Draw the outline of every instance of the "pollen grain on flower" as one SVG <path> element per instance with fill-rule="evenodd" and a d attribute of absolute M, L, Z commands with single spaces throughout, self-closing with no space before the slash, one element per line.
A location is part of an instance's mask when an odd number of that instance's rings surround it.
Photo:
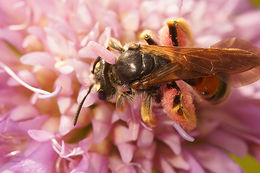
<path fill-rule="evenodd" d="M 259 81 L 247 86 L 233 90 L 228 100 L 224 103 L 217 106 L 201 106 L 197 113 L 197 128 L 190 132 L 186 132 L 182 127 L 167 116 L 161 105 L 153 103 L 153 113 L 157 121 L 157 127 L 147 127 L 141 120 L 141 96 L 132 97 L 124 113 L 115 110 L 115 104 L 99 100 L 94 86 L 84 103 L 76 127 L 73 126 L 73 120 L 79 103 L 85 95 L 93 82 L 92 66 L 95 60 L 99 56 L 110 64 L 115 64 L 117 54 L 107 49 L 110 38 L 118 39 L 123 45 L 133 42 L 138 41 L 140 33 L 145 30 L 151 30 L 162 45 L 173 44 L 168 38 L 164 27 L 167 20 L 172 19 L 183 18 L 190 26 L 193 37 L 181 40 L 185 43 L 193 38 L 195 47 L 208 47 L 225 38 L 236 37 L 249 41 L 260 48 L 260 31 L 259 8 L 253 7 L 249 0 L 220 0 L 216 1 L 204 0 L 126 0 L 122 1 L 118 0 L 52 0 L 36 1 L 14 0 L 0 0 L 0 114 L 0 172 L 39 172 L 43 173 L 56 172 L 143 172 L 185 172 L 189 173 L 218 172 L 226 173 L 233 172 L 243 172 L 242 168 L 230 158 L 230 154 L 240 157 L 250 154 L 260 162 L 260 144 L 259 111 L 260 85 Z M 189 95 L 183 98 L 187 103 L 192 101 Z M 188 109 L 195 112 L 193 103 Z M 184 92 L 190 92 L 183 87 Z"/>

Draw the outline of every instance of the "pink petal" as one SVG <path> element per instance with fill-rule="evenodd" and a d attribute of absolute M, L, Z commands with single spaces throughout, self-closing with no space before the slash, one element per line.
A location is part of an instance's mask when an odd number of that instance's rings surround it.
<path fill-rule="evenodd" d="M 163 173 L 176 173 L 172 166 L 168 163 L 164 157 L 160 157 L 159 159 L 160 167 Z"/>
<path fill-rule="evenodd" d="M 79 148 L 80 146 L 83 151 L 88 151 L 91 146 L 93 143 L 93 135 L 92 134 L 90 135 L 79 142 Z"/>
<path fill-rule="evenodd" d="M 41 173 L 52 172 L 57 155 L 56 154 L 51 147 L 50 143 L 48 142 L 44 142 L 46 143 L 41 143 L 41 145 L 32 153 L 27 157 L 23 159 L 17 163 L 12 163 L 8 170 L 7 168 L 6 171 L 8 172 L 16 172 L 23 173 L 34 172 Z"/>
<path fill-rule="evenodd" d="M 258 161 L 259 163 L 260 161 L 260 146 L 258 145 L 251 145 L 250 148 L 251 151 L 250 152 Z"/>
<path fill-rule="evenodd" d="M 79 147 L 73 147 L 73 148 L 68 145 L 70 144 L 65 144 L 64 140 L 63 142 L 62 140 L 61 145 L 58 143 L 56 139 L 52 139 L 52 146 L 54 150 L 58 153 L 61 158 L 63 158 L 68 159 L 68 158 L 80 155 L 81 155 L 85 152 Z"/>
<path fill-rule="evenodd" d="M 141 167 L 140 166 L 139 164 L 126 163 L 122 162 L 122 159 L 117 155 L 111 155 L 113 156 L 109 157 L 109 166 L 110 170 L 111 170 L 116 173 L 137 173 L 136 167 L 137 168 Z"/>
<path fill-rule="evenodd" d="M 238 130 L 233 128 L 227 127 L 226 129 L 230 132 L 242 138 L 252 142 L 255 143 L 260 144 L 260 137 L 254 135 L 249 133 Z"/>
<path fill-rule="evenodd" d="M 118 144 L 117 146 L 119 150 L 121 157 L 123 161 L 124 162 L 126 163 L 130 163 L 133 157 L 135 150 L 136 150 L 136 146 L 134 144 L 128 143 L 120 143 L 122 144 Z"/>
<path fill-rule="evenodd" d="M 183 155 L 184 155 L 184 157 L 189 164 L 190 166 L 190 168 L 187 173 L 205 173 L 205 172 L 201 166 L 195 158 L 189 153 L 185 151 Z"/>
<path fill-rule="evenodd" d="M 27 83 L 32 86 L 38 86 L 38 84 L 37 80 L 34 75 L 33 75 L 31 71 L 27 70 L 22 70 L 18 72 L 17 73 L 17 74 L 21 79 Z M 19 83 L 15 80 L 12 78 L 11 77 L 8 81 L 8 85 L 11 86 L 18 86 L 21 84 Z"/>
<path fill-rule="evenodd" d="M 56 30 L 54 30 L 54 28 L 53 28 L 48 27 L 44 28 L 47 35 L 46 34 L 47 45 L 49 50 L 54 54 L 56 54 L 64 57 L 68 57 L 72 56 L 71 50 L 72 51 L 73 51 L 73 47 L 70 47 L 70 45 L 69 41 L 65 39 L 65 38 L 61 33 Z"/>
<path fill-rule="evenodd" d="M 151 131 L 144 128 L 143 127 L 140 131 L 139 138 L 138 136 L 137 142 L 137 146 L 140 147 L 146 147 L 151 145 L 154 139 L 154 133 Z"/>
<path fill-rule="evenodd" d="M 48 115 L 43 115 L 39 116 L 36 116 L 34 119 L 20 122 L 18 123 L 18 127 L 19 127 L 25 131 L 26 133 L 28 130 L 35 129 L 40 129 L 42 126 L 46 121 L 49 117 Z"/>
<path fill-rule="evenodd" d="M 28 53 L 24 55 L 20 58 L 21 63 L 34 66 L 41 66 L 53 69 L 54 67 L 54 61 L 53 57 L 49 54 L 45 52 L 30 52 L 32 53 Z"/>
<path fill-rule="evenodd" d="M 115 64 L 115 56 L 109 51 L 104 47 L 97 43 L 93 41 L 90 41 L 86 47 L 82 48 L 79 52 L 79 56 L 82 57 L 86 57 L 95 59 L 99 56 L 104 59 L 107 63 L 111 64 Z"/>
<path fill-rule="evenodd" d="M 85 63 L 82 62 L 75 59 L 70 59 L 67 61 L 69 65 L 71 65 L 74 69 L 76 73 L 77 78 L 81 84 L 83 84 L 85 86 L 90 86 L 93 82 L 90 78 L 90 72 L 91 68 L 89 64 Z"/>
<path fill-rule="evenodd" d="M 94 137 L 94 141 L 95 143 L 99 143 L 103 141 L 106 136 L 107 136 L 110 131 L 111 127 L 111 124 L 108 124 L 108 123 L 97 120 L 92 120 L 93 129 Z"/>
<path fill-rule="evenodd" d="M 259 28 L 260 22 L 258 17 L 260 14 L 260 12 L 258 10 L 254 11 L 252 9 L 252 11 L 247 13 L 243 13 L 235 18 L 234 22 L 237 27 L 237 28 L 241 30 L 239 33 L 241 34 L 241 38 L 244 38 L 246 40 L 252 40 L 258 36 L 259 36 Z M 244 30 L 249 30 L 252 32 L 241 32 Z M 250 20 L 247 19 L 250 18 Z"/>
<path fill-rule="evenodd" d="M 88 32 L 95 23 L 94 23 L 95 21 L 93 19 L 93 15 L 88 7 L 85 3 L 86 2 L 81 2 L 76 5 L 78 6 L 73 15 L 70 16 L 70 20 L 72 25 L 77 32 L 80 33 L 84 32 Z M 90 8 L 92 6 L 91 4 Z"/>
<path fill-rule="evenodd" d="M 122 25 L 125 30 L 132 31 L 137 31 L 139 27 L 139 15 L 138 11 L 132 11 L 128 13 L 124 16 L 124 17 L 122 21 Z"/>
<path fill-rule="evenodd" d="M 208 145 L 200 145 L 196 147 L 194 147 L 192 148 L 192 152 L 193 154 L 203 166 L 204 167 L 210 171 L 214 173 L 220 173 L 218 172 L 224 173 L 228 173 L 232 172 L 241 173 L 243 172 L 241 168 L 227 155 L 216 148 L 213 147 Z"/>
<path fill-rule="evenodd" d="M 68 75 L 58 75 L 60 76 L 56 79 L 55 84 L 55 86 L 61 86 L 62 88 L 61 92 L 59 94 L 63 96 L 71 96 L 73 94 L 72 85 L 72 77 Z"/>
<path fill-rule="evenodd" d="M 10 114 L 10 118 L 15 121 L 19 121 L 23 120 L 30 119 L 38 115 L 39 113 L 38 111 L 34 106 L 30 105 L 21 105 L 16 107 L 15 107 Z"/>
<path fill-rule="evenodd" d="M 113 115 L 115 118 L 116 119 L 120 119 L 124 121 L 129 121 L 130 117 L 130 115 L 131 115 L 129 110 L 127 108 L 126 112 L 120 112 L 116 110 L 115 110 Z"/>
<path fill-rule="evenodd" d="M 113 36 L 116 38 L 118 38 L 120 36 L 121 30 L 121 26 L 119 21 L 118 20 L 118 16 L 114 11 L 101 9 L 98 6 L 99 10 L 96 10 L 101 14 L 99 14 L 101 19 L 104 21 L 102 22 L 108 25 L 106 26 L 109 26 L 111 28 L 113 32 Z"/>
<path fill-rule="evenodd" d="M 61 114 L 65 114 L 66 110 L 67 112 L 70 107 L 72 103 L 72 98 L 68 97 L 59 97 L 58 99 L 58 103 L 59 109 Z"/>
<path fill-rule="evenodd" d="M 84 154 L 80 162 L 75 169 L 74 169 L 70 172 L 72 173 L 87 172 L 89 165 L 89 158 L 86 156 Z"/>
<path fill-rule="evenodd" d="M 170 133 L 164 132 L 165 133 L 161 133 L 158 135 L 156 137 L 169 146 L 174 153 L 178 155 L 179 153 L 180 155 L 181 149 L 180 140 L 178 135 L 174 133 Z"/>
<path fill-rule="evenodd" d="M 106 27 L 103 33 L 100 35 L 98 43 L 105 46 L 107 49 L 109 41 L 109 40 L 111 36 L 111 28 L 110 27 Z"/>
<path fill-rule="evenodd" d="M 108 134 L 110 132 L 112 115 L 112 110 L 108 108 L 105 104 L 103 104 L 101 105 L 95 109 L 95 115 L 93 119 L 92 120 L 93 129 L 94 141 L 95 143 L 99 143 L 103 141 L 104 139 Z"/>
<path fill-rule="evenodd" d="M 136 170 L 134 166 L 122 165 L 124 166 L 119 167 L 121 168 L 115 170 L 114 172 L 117 173 L 136 173 Z"/>
<path fill-rule="evenodd" d="M 42 41 L 44 41 L 45 36 L 45 32 L 44 32 L 42 27 L 34 26 L 30 26 L 29 28 L 28 26 L 27 32 L 37 37 Z"/>
<path fill-rule="evenodd" d="M 28 133 L 30 137 L 37 141 L 42 142 L 47 141 L 53 138 L 54 138 L 54 134 L 51 132 L 43 130 L 28 130 Z"/>
<path fill-rule="evenodd" d="M 214 145 L 216 145 L 227 150 L 228 151 L 240 157 L 243 157 L 247 154 L 248 150 L 247 144 L 242 139 L 235 136 L 229 133 L 222 130 L 217 130 L 208 135 L 207 140 Z"/>
<path fill-rule="evenodd" d="M 38 116 L 34 118 L 35 119 L 19 122 L 17 122 L 9 119 L 1 121 L 0 124 L 0 132 L 2 133 L 9 132 L 16 133 L 20 133 L 26 135 L 27 135 L 27 131 L 30 129 L 37 129 L 41 128 L 42 124 L 45 122 L 48 117 L 49 116 Z"/>
<path fill-rule="evenodd" d="M 53 27 L 67 38 L 73 42 L 75 43 L 77 40 L 76 35 L 73 29 L 70 24 L 65 21 L 65 19 L 62 19 L 58 18 L 60 19 L 55 19 L 53 20 L 54 24 L 54 26 Z"/>
<path fill-rule="evenodd" d="M 98 100 L 97 93 L 94 93 L 90 92 L 85 101 L 83 105 L 83 107 L 88 107 L 92 105 Z M 77 101 L 79 104 L 87 93 L 87 90 L 83 90 L 81 91 L 80 92 L 78 96 Z"/>
<path fill-rule="evenodd" d="M 91 172 L 96 173 L 94 172 L 103 173 L 107 173 L 108 171 L 108 162 L 107 157 L 105 157 L 101 155 L 94 153 L 90 153 L 89 156 L 90 164 L 89 162 L 89 167 L 87 172 Z"/>
<path fill-rule="evenodd" d="M 155 13 L 154 13 L 150 15 L 146 18 L 146 20 L 142 22 L 142 28 L 148 28 L 152 30 L 156 30 L 160 28 L 162 19 L 161 16 L 160 16 Z"/>
<path fill-rule="evenodd" d="M 113 140 L 115 144 L 125 143 L 126 142 L 131 141 L 131 139 L 129 133 L 129 129 L 126 127 L 122 125 L 116 125 L 115 127 L 114 125 L 113 134 Z"/>
<path fill-rule="evenodd" d="M 73 124 L 72 121 L 73 123 L 73 118 L 65 115 L 62 115 L 60 119 L 59 132 L 61 135 L 64 135 L 74 128 Z"/>
<path fill-rule="evenodd" d="M 65 65 L 61 67 L 56 68 L 63 74 L 69 74 L 73 72 L 74 68 L 71 66 L 69 65 Z"/>
<path fill-rule="evenodd" d="M 157 146 L 155 142 L 153 142 L 150 146 L 146 147 L 140 147 L 136 149 L 135 156 L 134 155 L 135 159 L 135 160 L 139 158 L 140 159 L 142 159 L 153 160 L 156 153 L 156 150 L 159 148 L 156 148 Z"/>
<path fill-rule="evenodd" d="M 133 140 L 133 141 L 137 140 L 140 129 L 140 123 L 134 121 L 130 121 L 128 122 L 129 128 L 129 132 L 130 134 L 129 139 Z"/>
<path fill-rule="evenodd" d="M 0 36 L 1 40 L 4 40 L 8 42 L 14 46 L 16 48 L 21 51 L 22 50 L 22 46 L 20 45 L 22 45 L 23 37 L 21 33 L 14 31 L 11 30 L 6 28 L 5 30 L 3 27 L 1 27 L 0 32 Z"/>
<path fill-rule="evenodd" d="M 96 41 L 99 35 L 99 23 L 96 23 L 95 25 L 91 30 L 86 37 L 83 38 L 80 44 L 82 48 L 83 47 L 87 45 L 86 44 L 90 41 Z"/>
<path fill-rule="evenodd" d="M 184 159 L 182 156 L 183 155 L 175 155 L 172 157 L 168 157 L 170 158 L 166 160 L 173 166 L 173 167 L 184 170 L 186 171 L 190 169 L 190 167 L 189 163 L 185 160 Z"/>

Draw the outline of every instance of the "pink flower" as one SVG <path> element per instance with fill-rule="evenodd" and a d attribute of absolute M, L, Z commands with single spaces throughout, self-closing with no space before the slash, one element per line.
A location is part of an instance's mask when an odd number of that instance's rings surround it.
<path fill-rule="evenodd" d="M 170 126 L 163 125 L 169 120 L 160 107 L 153 107 L 159 125 L 154 128 L 148 127 L 142 123 L 140 115 L 140 98 L 136 97 L 125 113 L 120 113 L 114 108 L 114 104 L 101 101 L 97 98 L 97 93 L 91 92 L 85 101 L 77 126 L 73 127 L 73 121 L 78 105 L 93 82 L 91 75 L 92 65 L 97 56 L 101 56 L 108 63 L 115 63 L 115 55 L 106 49 L 110 37 L 118 39 L 124 44 L 130 42 L 136 41 L 140 32 L 146 29 L 153 30 L 156 34 L 164 26 L 166 20 L 184 17 L 191 26 L 196 46 L 207 47 L 224 38 L 235 37 L 250 41 L 256 46 L 260 47 L 260 22 L 258 18 L 260 11 L 252 7 L 248 0 L 221 0 L 217 1 L 189 0 L 181 1 L 163 0 L 130 0 L 123 1 L 117 0 L 74 0 L 62 1 L 54 0 L 34 1 L 12 0 L 6 1 L 0 0 L 0 80 L 0 110 L 1 114 L 0 121 L 0 172 L 124 172 L 197 172 L 243 172 L 241 168 L 231 159 L 227 153 L 242 157 L 249 153 L 260 161 L 260 147 L 259 110 L 260 86 L 259 82 L 238 89 L 234 89 L 229 99 L 224 103 L 218 106 L 209 106 L 200 108 L 198 115 L 198 127 L 188 135 L 183 132 L 190 141 L 195 138 L 194 144 L 185 140 Z"/>

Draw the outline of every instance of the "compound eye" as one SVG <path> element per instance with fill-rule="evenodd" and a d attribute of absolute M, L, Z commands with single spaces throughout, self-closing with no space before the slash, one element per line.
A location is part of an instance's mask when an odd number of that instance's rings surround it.
<path fill-rule="evenodd" d="M 101 100 L 106 100 L 106 94 L 104 90 L 103 89 L 99 89 L 98 92 L 98 98 Z"/>

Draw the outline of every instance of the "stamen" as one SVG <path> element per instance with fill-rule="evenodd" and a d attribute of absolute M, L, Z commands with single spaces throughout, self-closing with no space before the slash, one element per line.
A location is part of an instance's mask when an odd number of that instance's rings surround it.
<path fill-rule="evenodd" d="M 190 142 L 193 142 L 195 139 L 191 136 L 177 123 L 173 121 L 173 126 L 180 135 L 186 140 Z"/>
<path fill-rule="evenodd" d="M 31 86 L 18 77 L 8 66 L 1 62 L 0 63 L 0 67 L 2 67 L 5 71 L 8 74 L 19 83 L 33 92 L 37 93 L 38 95 L 39 93 L 38 98 L 42 99 L 46 99 L 51 98 L 57 96 L 60 92 L 62 88 L 61 86 L 57 86 L 55 90 L 56 91 L 51 92 L 51 93 L 47 91 L 37 88 Z"/>

